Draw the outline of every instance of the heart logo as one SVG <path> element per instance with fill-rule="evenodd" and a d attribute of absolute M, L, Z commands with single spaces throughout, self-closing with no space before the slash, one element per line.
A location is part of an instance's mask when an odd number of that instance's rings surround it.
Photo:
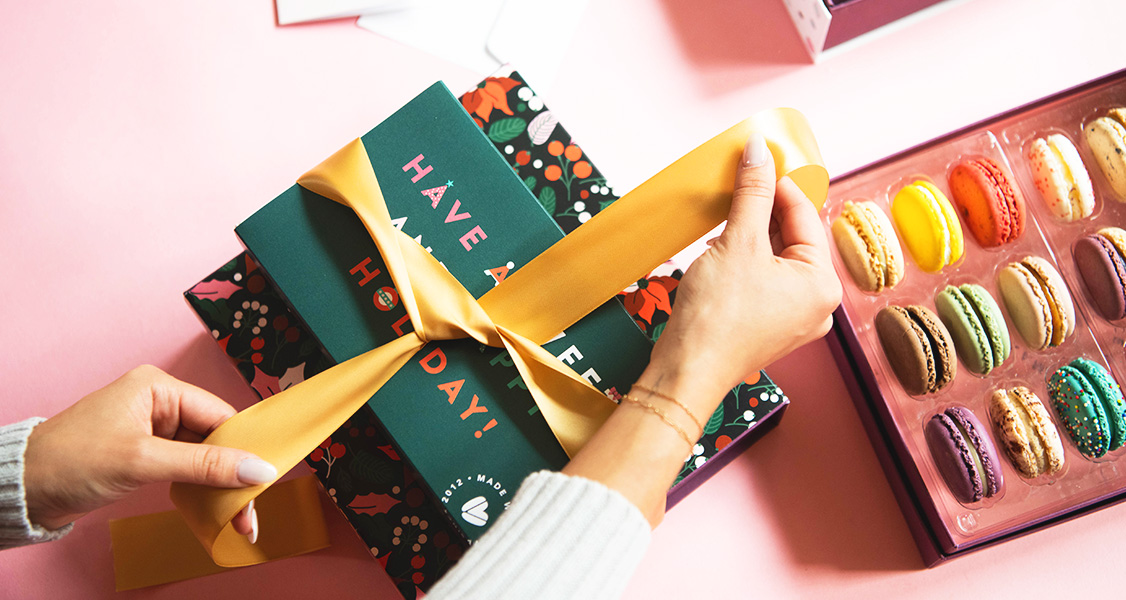
<path fill-rule="evenodd" d="M 484 525 L 488 522 L 489 516 L 487 512 L 489 505 L 487 500 L 482 496 L 477 496 L 464 503 L 462 507 L 462 517 L 468 523 L 479 527 Z"/>

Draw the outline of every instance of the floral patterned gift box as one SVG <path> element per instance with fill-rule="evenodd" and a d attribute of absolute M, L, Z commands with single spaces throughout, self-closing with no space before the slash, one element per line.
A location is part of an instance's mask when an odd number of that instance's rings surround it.
<path fill-rule="evenodd" d="M 467 548 L 465 537 L 449 519 L 417 473 L 400 456 L 370 408 L 366 406 L 305 459 L 326 490 L 407 599 L 428 588 Z M 618 198 L 589 158 L 516 72 L 511 71 L 488 78 L 459 100 L 561 229 L 568 233 Z M 247 382 L 263 399 L 332 366 L 316 340 L 303 327 L 245 251 L 186 292 L 186 299 Z M 706 424 L 705 432 L 688 457 L 668 497 L 670 507 L 777 423 L 789 401 L 763 372 L 732 390 Z M 656 340 L 662 332 L 674 302 L 681 272 L 669 263 L 618 296 L 629 314 L 650 339 Z"/>

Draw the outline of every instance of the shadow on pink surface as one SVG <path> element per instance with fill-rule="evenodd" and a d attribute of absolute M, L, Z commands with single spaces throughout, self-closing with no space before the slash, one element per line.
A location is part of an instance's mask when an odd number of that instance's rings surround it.
<path fill-rule="evenodd" d="M 781 0 L 744 0 L 737 2 L 722 0 L 698 0 L 694 2 L 663 0 L 664 8 L 684 54 L 696 67 L 695 74 L 709 91 L 718 95 L 782 75 L 812 63 Z"/>
<path fill-rule="evenodd" d="M 762 482 L 760 491 L 772 508 L 771 518 L 778 525 L 795 562 L 854 571 L 898 571 L 922 569 L 922 562 L 825 341 L 819 341 L 798 350 L 768 370 L 793 403 L 781 425 L 747 453 L 756 478 Z"/>

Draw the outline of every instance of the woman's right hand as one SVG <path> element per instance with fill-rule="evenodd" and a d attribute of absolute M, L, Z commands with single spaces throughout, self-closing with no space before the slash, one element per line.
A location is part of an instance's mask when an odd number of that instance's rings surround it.
<path fill-rule="evenodd" d="M 762 136 L 753 133 L 746 146 L 736 179 L 731 209 L 725 230 L 690 267 L 678 287 L 676 306 L 652 354 L 650 365 L 638 383 L 687 402 L 691 398 L 703 416 L 709 415 L 730 388 L 793 350 L 828 333 L 832 323 L 832 312 L 840 302 L 842 289 L 831 262 L 828 240 L 814 205 L 788 177 L 775 183 L 775 163 Z"/>

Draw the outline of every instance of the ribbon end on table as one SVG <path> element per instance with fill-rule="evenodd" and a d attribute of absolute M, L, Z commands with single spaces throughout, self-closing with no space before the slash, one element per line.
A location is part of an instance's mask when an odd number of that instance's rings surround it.
<path fill-rule="evenodd" d="M 307 476 L 275 484 L 256 499 L 261 532 L 258 542 L 252 545 L 244 536 L 238 534 L 228 525 L 215 541 L 212 551 L 223 564 L 218 564 L 201 544 L 178 511 L 169 511 L 110 521 L 116 589 L 122 591 L 175 582 L 222 572 L 230 569 L 303 554 L 327 547 L 330 543 L 321 505 L 320 494 L 314 477 Z"/>

